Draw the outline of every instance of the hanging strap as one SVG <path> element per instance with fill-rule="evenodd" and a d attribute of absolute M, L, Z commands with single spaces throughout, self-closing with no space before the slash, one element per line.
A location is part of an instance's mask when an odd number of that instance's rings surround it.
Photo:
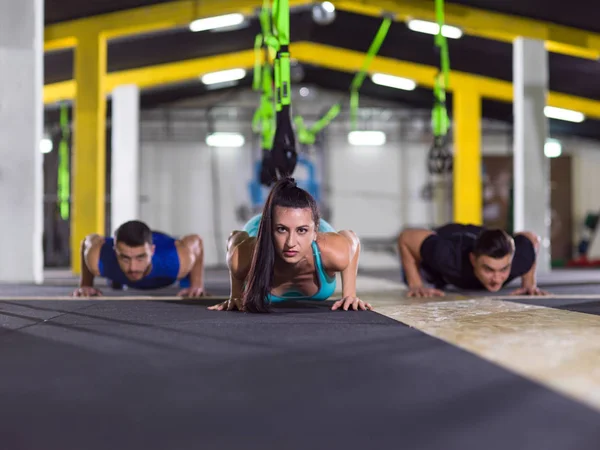
<path fill-rule="evenodd" d="M 255 39 L 255 63 L 254 68 L 253 91 L 261 92 L 259 105 L 253 117 L 252 128 L 255 133 L 260 133 L 261 137 L 262 160 L 260 174 L 260 183 L 269 186 L 276 180 L 277 176 L 271 153 L 273 143 L 275 128 L 274 93 L 272 67 L 270 61 L 272 52 L 278 50 L 279 46 L 278 40 L 272 33 L 271 9 L 269 0 L 264 0 L 259 16 L 261 32 Z"/>
<path fill-rule="evenodd" d="M 289 0 L 274 0 L 273 5 L 273 20 L 274 30 L 273 34 L 277 39 L 279 45 L 274 62 L 276 109 L 276 124 L 275 135 L 273 140 L 272 157 L 275 166 L 280 176 L 288 176 L 293 174 L 297 162 L 296 139 L 291 117 L 291 64 L 289 47 L 290 41 L 290 19 Z"/>
<path fill-rule="evenodd" d="M 68 108 L 66 104 L 62 104 L 60 111 L 60 119 L 61 139 L 59 145 L 59 158 L 57 184 L 58 186 L 57 192 L 59 213 L 63 220 L 68 220 L 70 212 L 70 184 L 69 161 L 69 143 L 70 129 L 68 113 Z"/>
<path fill-rule="evenodd" d="M 323 130 L 328 125 L 338 116 L 341 110 L 341 106 L 339 103 L 332 106 L 323 117 L 316 122 L 309 128 L 305 126 L 303 118 L 299 116 L 295 117 L 294 122 L 296 126 L 298 134 L 298 140 L 301 144 L 308 145 L 313 145 L 319 132 Z"/>
<path fill-rule="evenodd" d="M 359 102 L 359 96 L 358 92 L 367 74 L 368 68 L 379 50 L 388 32 L 392 22 L 392 18 L 386 17 L 383 21 L 368 51 L 361 70 L 355 75 L 351 85 L 350 108 L 351 122 L 352 130 L 356 130 Z"/>
<path fill-rule="evenodd" d="M 445 20 L 444 13 L 444 0 L 435 0 L 436 16 L 438 27 L 438 32 L 435 38 L 435 45 L 440 55 L 440 69 L 436 75 L 434 82 L 434 104 L 432 112 L 432 128 L 434 141 L 430 151 L 428 163 L 429 172 L 433 174 L 437 174 L 452 173 L 453 157 L 449 149 L 449 143 L 447 138 L 447 134 L 450 127 L 450 122 L 446 105 L 446 89 L 449 85 L 450 61 L 447 40 L 443 33 L 443 29 Z"/>

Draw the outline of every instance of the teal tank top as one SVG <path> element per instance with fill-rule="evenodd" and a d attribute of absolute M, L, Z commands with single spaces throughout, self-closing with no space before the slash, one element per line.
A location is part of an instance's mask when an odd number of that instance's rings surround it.
<path fill-rule="evenodd" d="M 321 257 L 320 251 L 315 241 L 312 245 L 313 254 L 315 258 L 315 267 L 318 275 L 319 289 L 317 293 L 312 296 L 308 296 L 296 291 L 291 291 L 287 292 L 281 297 L 268 294 L 268 301 L 273 302 L 278 302 L 294 300 L 302 300 L 325 301 L 334 294 L 336 287 L 336 278 L 328 276 L 323 267 Z M 258 233 L 259 223 L 260 225 L 261 214 L 257 214 L 246 223 L 243 229 L 251 236 L 256 237 Z M 335 232 L 336 230 L 327 222 L 321 219 L 320 224 L 319 231 L 324 232 Z"/>
<path fill-rule="evenodd" d="M 325 271 L 322 264 L 321 255 L 317 243 L 313 241 L 312 245 L 313 253 L 315 260 L 315 267 L 318 275 L 319 289 L 315 295 L 308 296 L 296 291 L 288 291 L 281 297 L 270 294 L 268 296 L 268 301 L 273 302 L 278 302 L 294 300 L 301 300 L 324 301 L 331 297 L 334 293 L 336 288 L 336 277 L 330 277 Z"/>

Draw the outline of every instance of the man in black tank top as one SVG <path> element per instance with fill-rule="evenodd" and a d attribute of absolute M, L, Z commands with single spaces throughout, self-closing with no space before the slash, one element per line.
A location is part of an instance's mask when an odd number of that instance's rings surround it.
<path fill-rule="evenodd" d="M 433 230 L 419 229 L 409 229 L 402 232 L 397 241 L 403 270 L 404 280 L 409 288 L 408 296 L 442 296 L 444 287 L 451 285 L 463 290 L 485 290 L 496 292 L 517 277 L 521 277 L 522 286 L 512 293 L 518 295 L 546 295 L 547 293 L 537 288 L 535 275 L 536 257 L 540 242 L 539 237 L 530 232 L 517 233 L 513 237 L 501 229 L 488 229 L 479 226 L 451 223 Z M 424 287 L 424 281 L 434 287 Z"/>

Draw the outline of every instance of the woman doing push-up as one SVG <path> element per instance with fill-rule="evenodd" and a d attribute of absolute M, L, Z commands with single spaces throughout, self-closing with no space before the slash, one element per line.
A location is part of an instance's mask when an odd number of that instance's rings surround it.
<path fill-rule="evenodd" d="M 292 300 L 304 300 L 323 301 L 328 299 L 334 294 L 336 287 L 336 274 L 341 273 L 342 289 L 342 298 L 333 304 L 332 309 L 372 310 L 371 305 L 359 299 L 356 293 L 356 283 L 360 246 L 359 240 L 354 232 L 345 230 L 337 232 L 326 222 L 320 219 L 316 202 L 308 192 L 298 187 L 293 178 L 284 178 L 276 183 L 269 194 L 262 213 L 251 219 L 244 227 L 243 231 L 235 231 L 230 235 L 227 245 L 227 262 L 230 274 L 230 299 L 208 309 L 215 310 L 239 310 L 256 313 L 270 312 L 270 303 Z"/>

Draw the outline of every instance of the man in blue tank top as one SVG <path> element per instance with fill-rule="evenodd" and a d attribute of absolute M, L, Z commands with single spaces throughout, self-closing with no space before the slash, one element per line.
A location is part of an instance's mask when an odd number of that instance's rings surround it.
<path fill-rule="evenodd" d="M 184 297 L 199 297 L 204 295 L 204 253 L 202 239 L 194 234 L 177 239 L 160 232 L 153 231 L 143 222 L 134 220 L 122 224 L 115 232 L 112 238 L 94 234 L 88 236 L 83 240 L 81 248 L 81 270 L 80 285 L 72 295 L 85 297 L 103 295 L 100 291 L 93 286 L 94 277 L 104 277 L 113 283 L 137 289 L 157 289 L 169 286 L 178 281 L 182 289 L 178 295 Z"/>

